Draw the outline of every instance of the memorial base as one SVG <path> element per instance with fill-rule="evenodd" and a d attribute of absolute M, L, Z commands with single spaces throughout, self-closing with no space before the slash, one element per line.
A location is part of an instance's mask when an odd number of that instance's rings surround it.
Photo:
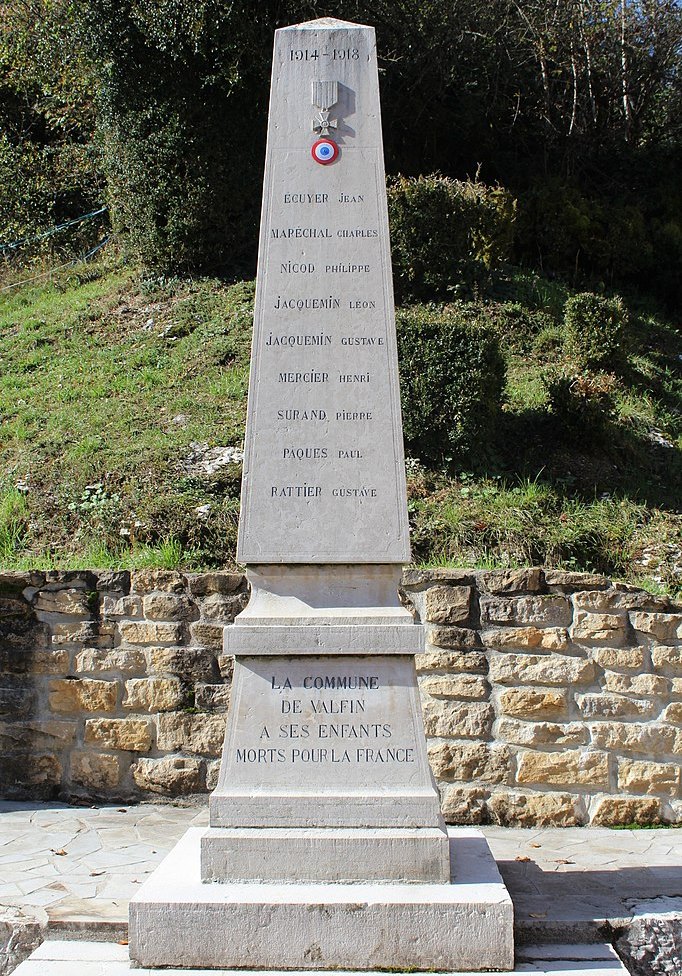
<path fill-rule="evenodd" d="M 200 847 L 204 829 L 192 828 L 179 843 L 130 902 L 129 944 L 131 960 L 139 966 L 152 967 L 287 970 L 397 970 L 484 971 L 514 969 L 513 904 L 484 837 L 473 828 L 449 829 L 453 870 L 450 884 L 297 883 L 202 883 L 200 873 Z"/>
<path fill-rule="evenodd" d="M 334 881 L 339 883 L 362 882 L 446 883 L 449 879 L 449 846 L 447 832 L 438 828 L 389 828 L 385 829 L 329 828 L 292 829 L 288 828 L 209 828 L 201 838 L 201 879 L 206 882 L 234 882 L 249 881 L 301 883 Z"/>

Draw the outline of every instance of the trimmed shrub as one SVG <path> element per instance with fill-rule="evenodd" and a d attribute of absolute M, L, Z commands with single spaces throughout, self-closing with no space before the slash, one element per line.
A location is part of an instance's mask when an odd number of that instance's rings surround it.
<path fill-rule="evenodd" d="M 404 438 L 407 450 L 421 458 L 437 461 L 466 455 L 489 434 L 500 407 L 505 378 L 505 367 L 495 335 L 480 321 L 472 321 L 456 309 L 443 309 L 432 306 L 414 306 L 397 311 L 397 328 Z"/>
<path fill-rule="evenodd" d="M 620 298 L 608 298 L 589 293 L 580 293 L 569 298 L 565 307 L 564 320 L 566 349 L 582 367 L 608 366 L 618 354 L 626 325 L 626 311 Z"/>
<path fill-rule="evenodd" d="M 508 258 L 511 250 L 516 204 L 509 192 L 502 187 L 493 187 L 477 182 L 462 182 L 438 175 L 414 178 L 396 177 L 390 179 L 388 185 L 388 203 L 395 291 L 398 300 L 446 297 L 463 284 L 470 286 L 484 274 Z"/>
<path fill-rule="evenodd" d="M 600 442 L 608 428 L 608 422 L 614 413 L 613 394 L 616 382 L 612 374 L 592 373 L 587 370 L 578 373 L 563 369 L 551 370 L 541 378 L 547 393 L 549 409 L 562 437 L 568 442 L 583 445 Z"/>

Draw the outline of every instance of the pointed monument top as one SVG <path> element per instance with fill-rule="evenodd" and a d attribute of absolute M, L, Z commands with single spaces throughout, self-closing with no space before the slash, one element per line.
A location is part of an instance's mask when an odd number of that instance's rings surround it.
<path fill-rule="evenodd" d="M 309 29 L 313 30 L 322 28 L 331 29 L 356 28 L 367 27 L 367 26 L 330 17 L 325 17 L 282 28 L 282 30 L 294 30 Z"/>

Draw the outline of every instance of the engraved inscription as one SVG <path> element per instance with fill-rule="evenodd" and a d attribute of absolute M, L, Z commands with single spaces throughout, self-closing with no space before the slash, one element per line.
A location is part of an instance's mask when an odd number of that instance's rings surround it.
<path fill-rule="evenodd" d="M 276 77 L 269 126 L 254 327 L 253 353 L 238 552 L 250 561 L 280 561 L 284 553 L 292 562 L 347 561 L 402 561 L 410 551 L 402 463 L 402 444 L 390 260 L 375 51 L 365 45 L 344 56 L 341 48 L 317 49 L 293 46 L 290 39 L 275 59 Z M 317 166 L 311 157 L 311 148 L 323 125 L 340 149 L 333 166 Z M 287 99 L 289 80 L 296 90 L 309 91 L 300 120 L 298 103 Z M 344 531 L 329 531 L 337 519 L 344 523 Z M 321 122 L 316 115 L 329 112 Z"/>
<path fill-rule="evenodd" d="M 256 714 L 248 729 L 251 745 L 245 745 L 243 736 L 231 757 L 237 767 L 255 765 L 328 765 L 371 766 L 412 765 L 418 763 L 417 751 L 411 740 L 410 730 L 394 724 L 385 707 L 392 694 L 389 674 L 355 671 L 352 664 L 343 662 L 336 673 L 323 673 L 313 670 L 308 671 L 305 662 L 282 666 L 276 673 L 261 671 L 260 692 Z"/>

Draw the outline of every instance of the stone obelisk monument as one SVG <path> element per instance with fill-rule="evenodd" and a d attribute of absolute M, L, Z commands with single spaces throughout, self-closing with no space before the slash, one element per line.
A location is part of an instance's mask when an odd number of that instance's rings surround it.
<path fill-rule="evenodd" d="M 130 954 L 140 965 L 290 969 L 502 969 L 513 965 L 512 906 L 482 839 L 468 831 L 458 844 L 446 831 L 427 757 L 413 657 L 424 646 L 422 629 L 399 603 L 398 585 L 409 547 L 397 357 L 374 29 L 326 18 L 276 31 L 266 159 L 238 553 L 252 586 L 250 604 L 225 633 L 225 650 L 236 658 L 219 784 L 210 799 L 210 829 L 191 831 L 130 904 Z"/>

